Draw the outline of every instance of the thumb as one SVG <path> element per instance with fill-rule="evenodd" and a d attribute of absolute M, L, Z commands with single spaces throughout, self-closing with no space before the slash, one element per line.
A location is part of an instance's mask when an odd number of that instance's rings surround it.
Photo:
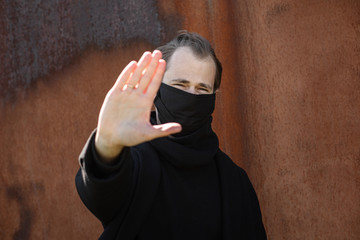
<path fill-rule="evenodd" d="M 182 129 L 180 124 L 178 123 L 168 123 L 164 124 L 156 125 L 152 126 L 152 130 L 150 134 L 149 134 L 152 140 L 153 139 L 163 137 L 173 134 L 181 132 Z"/>

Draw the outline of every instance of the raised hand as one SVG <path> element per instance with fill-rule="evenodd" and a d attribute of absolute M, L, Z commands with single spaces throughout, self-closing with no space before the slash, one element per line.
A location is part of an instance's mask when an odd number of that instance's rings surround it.
<path fill-rule="evenodd" d="M 151 109 L 156 94 L 160 86 L 165 69 L 166 63 L 161 58 L 162 56 L 160 51 L 156 50 L 152 53 L 146 51 L 138 62 L 133 61 L 128 64 L 121 73 L 114 85 L 107 94 L 102 106 L 99 116 L 95 144 L 96 150 L 105 162 L 111 162 L 122 150 L 124 146 L 132 146 L 157 138 L 176 133 L 181 131 L 181 126 L 177 123 L 170 123 L 159 125 L 153 125 L 149 122 Z"/>

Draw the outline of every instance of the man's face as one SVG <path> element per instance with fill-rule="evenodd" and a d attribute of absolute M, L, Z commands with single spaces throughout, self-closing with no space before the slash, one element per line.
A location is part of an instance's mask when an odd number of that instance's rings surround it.
<path fill-rule="evenodd" d="M 195 94 L 211 94 L 215 91 L 213 89 L 216 70 L 215 64 L 213 60 L 210 56 L 200 59 L 193 54 L 192 50 L 188 47 L 179 47 L 173 54 L 167 64 L 168 66 L 163 78 L 163 83 L 190 93 Z"/>

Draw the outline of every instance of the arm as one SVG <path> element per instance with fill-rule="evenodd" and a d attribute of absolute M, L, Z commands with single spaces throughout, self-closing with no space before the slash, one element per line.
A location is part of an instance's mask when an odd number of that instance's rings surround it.
<path fill-rule="evenodd" d="M 145 52 L 138 63 L 134 61 L 130 63 L 122 72 L 115 83 L 106 96 L 99 115 L 97 131 L 93 133 L 84 148 L 79 160 L 81 167 L 76 178 L 76 184 L 78 192 L 82 200 L 92 213 L 100 219 L 103 223 L 109 222 L 115 215 L 119 215 L 127 207 L 127 202 L 130 198 L 132 185 L 137 173 L 136 166 L 131 156 L 129 147 L 134 146 L 152 139 L 169 135 L 181 131 L 180 125 L 175 123 L 171 123 L 153 126 L 149 121 L 150 117 L 150 113 L 154 98 L 159 87 L 165 70 L 165 63 L 161 58 L 161 52 L 155 50 L 154 53 Z"/>
<path fill-rule="evenodd" d="M 111 165 L 104 163 L 96 152 L 95 147 L 95 136 L 96 132 L 94 131 L 90 136 L 83 149 L 79 157 L 80 168 L 76 176 L 76 188 L 81 199 L 88 209 L 106 226 L 116 215 L 121 215 L 127 205 L 127 203 L 130 198 L 133 185 L 132 177 L 139 171 L 135 171 L 129 149 L 130 148 L 124 148 L 119 156 L 115 159 L 114 164 Z"/>
<path fill-rule="evenodd" d="M 248 194 L 249 198 L 250 201 L 248 203 L 250 208 L 248 209 L 250 213 L 251 219 L 251 226 L 249 226 L 248 230 L 251 231 L 252 235 L 251 239 L 262 240 L 266 240 L 267 238 L 266 232 L 262 221 L 262 216 L 258 199 L 254 188 L 247 174 L 243 169 L 239 168 L 238 168 L 243 182 L 244 182 L 247 187 Z"/>

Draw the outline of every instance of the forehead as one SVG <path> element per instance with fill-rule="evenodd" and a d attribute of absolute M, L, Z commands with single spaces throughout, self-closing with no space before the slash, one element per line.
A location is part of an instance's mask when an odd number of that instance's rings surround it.
<path fill-rule="evenodd" d="M 216 68 L 214 61 L 211 56 L 207 56 L 203 58 L 200 58 L 194 54 L 192 50 L 188 47 L 180 47 L 175 51 L 169 60 L 167 64 L 167 69 L 164 75 L 164 81 L 170 81 L 174 79 L 184 79 L 189 81 L 190 83 L 195 84 L 204 83 L 213 86 L 214 84 Z"/>

